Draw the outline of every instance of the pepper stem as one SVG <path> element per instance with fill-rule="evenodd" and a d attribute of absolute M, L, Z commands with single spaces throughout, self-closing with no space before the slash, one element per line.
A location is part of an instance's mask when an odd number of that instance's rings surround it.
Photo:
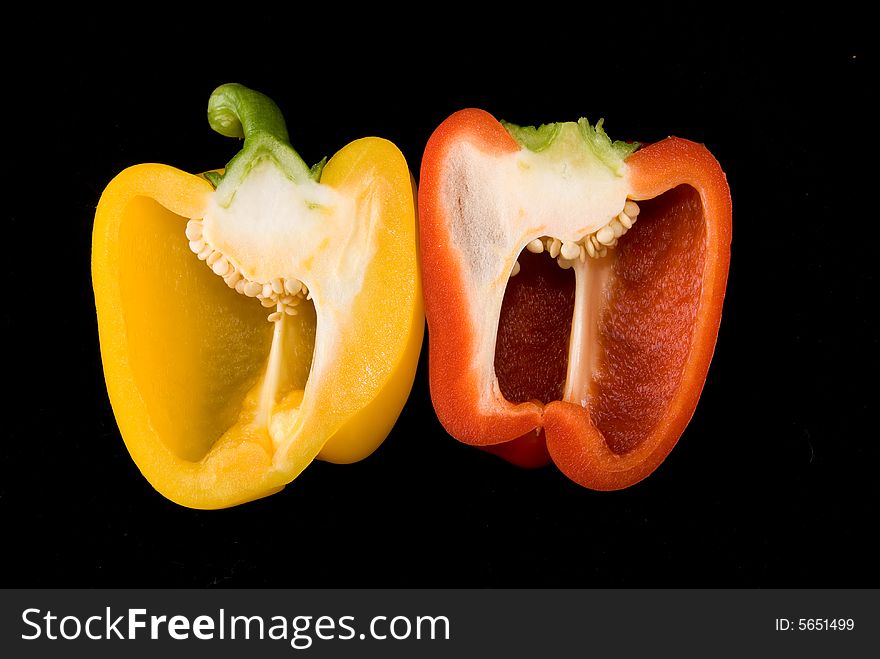
<path fill-rule="evenodd" d="M 279 141 L 289 145 L 289 139 L 284 119 L 278 106 L 267 96 L 236 83 L 230 83 L 219 86 L 210 96 L 208 106 L 208 120 L 212 129 L 227 137 L 247 138 L 259 132 L 267 133 Z"/>
<path fill-rule="evenodd" d="M 285 122 L 277 105 L 267 96 L 236 83 L 220 85 L 212 94 L 208 104 L 208 122 L 216 132 L 228 137 L 245 138 L 242 150 L 229 161 L 222 176 L 213 175 L 209 178 L 218 190 L 220 205 L 229 206 L 236 190 L 256 164 L 267 159 L 271 160 L 293 182 L 300 183 L 310 179 L 319 181 L 323 162 L 310 169 L 290 144 Z"/>

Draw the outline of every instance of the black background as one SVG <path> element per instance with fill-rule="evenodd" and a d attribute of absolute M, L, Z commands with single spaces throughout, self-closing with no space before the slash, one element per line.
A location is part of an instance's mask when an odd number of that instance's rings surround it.
<path fill-rule="evenodd" d="M 851 587 L 878 586 L 876 384 L 876 234 L 871 187 L 866 184 L 874 135 L 867 122 L 873 58 L 860 34 L 866 17 L 774 10 L 758 14 L 709 16 L 704 8 L 641 11 L 499 10 L 487 21 L 439 4 L 406 15 L 374 10 L 355 17 L 332 9 L 281 19 L 244 6 L 241 15 L 183 23 L 177 14 L 133 15 L 115 22 L 56 16 L 16 23 L 24 45 L 4 47 L 4 259 L 6 290 L 3 318 L 5 382 L 0 471 L 5 586 L 262 586 Z M 454 110 L 473 105 L 520 124 L 604 117 L 611 138 L 651 142 L 672 134 L 706 143 L 727 172 L 734 204 L 734 237 L 730 278 L 718 346 L 697 412 L 674 452 L 650 478 L 624 492 L 599 493 L 581 489 L 554 469 L 523 471 L 446 436 L 431 410 L 424 353 L 412 395 L 393 433 L 373 456 L 351 467 L 315 463 L 280 494 L 224 511 L 193 511 L 166 501 L 141 477 L 122 444 L 104 389 L 89 272 L 90 230 L 101 190 L 119 170 L 140 162 L 163 162 L 194 173 L 224 165 L 236 144 L 211 132 L 204 117 L 207 98 L 216 84 L 242 82 L 271 96 L 285 113 L 294 147 L 311 163 L 358 137 L 375 134 L 395 141 L 417 175 L 423 146 L 434 128 Z"/>

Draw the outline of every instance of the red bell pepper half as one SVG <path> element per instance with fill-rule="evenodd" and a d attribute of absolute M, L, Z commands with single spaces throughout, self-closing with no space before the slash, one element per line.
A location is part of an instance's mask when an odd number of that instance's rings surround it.
<path fill-rule="evenodd" d="M 611 142 L 599 124 L 591 127 L 586 120 L 530 128 L 504 124 L 482 110 L 464 109 L 439 125 L 427 144 L 421 171 L 419 204 L 425 304 L 429 333 L 429 370 L 432 401 L 442 425 L 457 440 L 489 450 L 520 466 L 540 466 L 552 460 L 571 480 L 594 490 L 626 488 L 651 474 L 671 451 L 693 414 L 705 380 L 718 332 L 730 258 L 731 202 L 727 181 L 717 161 L 704 146 L 674 136 L 648 146 Z"/>

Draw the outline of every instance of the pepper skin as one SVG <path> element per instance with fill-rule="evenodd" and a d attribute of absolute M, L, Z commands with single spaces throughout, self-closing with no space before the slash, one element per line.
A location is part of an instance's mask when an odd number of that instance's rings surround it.
<path fill-rule="evenodd" d="M 420 352 L 424 322 L 417 262 L 414 187 L 404 157 L 391 142 L 364 137 L 344 147 L 326 163 L 309 169 L 290 146 L 281 113 L 270 99 L 238 85 L 224 85 L 212 94 L 208 121 L 224 135 L 244 137 L 244 147 L 220 175 L 195 176 L 166 165 L 148 164 L 129 167 L 113 179 L 100 197 L 93 232 L 92 273 L 102 358 L 109 397 L 125 444 L 141 472 L 160 493 L 183 506 L 222 509 L 279 491 L 316 458 L 344 464 L 365 458 L 381 443 L 394 424 L 409 393 Z"/>
<path fill-rule="evenodd" d="M 520 466 L 535 467 L 553 461 L 571 480 L 594 490 L 627 488 L 652 473 L 672 450 L 693 414 L 705 380 L 718 332 L 730 258 L 731 202 L 727 181 L 717 161 L 704 146 L 674 137 L 641 148 L 609 140 L 601 127 L 581 122 L 522 128 L 501 123 L 483 110 L 467 109 L 453 114 L 434 131 L 424 152 L 419 189 L 420 243 L 429 337 L 429 372 L 432 401 L 440 421 L 453 437 L 497 454 Z"/>

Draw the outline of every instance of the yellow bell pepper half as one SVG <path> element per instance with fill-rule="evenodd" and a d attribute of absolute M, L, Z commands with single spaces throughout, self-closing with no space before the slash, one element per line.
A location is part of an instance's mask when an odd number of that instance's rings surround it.
<path fill-rule="evenodd" d="M 404 158 L 394 144 L 378 138 L 359 139 L 340 150 L 327 164 L 308 169 L 288 144 L 286 129 L 276 106 L 265 97 L 238 85 L 223 85 L 210 97 L 209 120 L 218 132 L 245 137 L 244 147 L 220 175 L 196 176 L 165 165 L 145 164 L 124 169 L 105 189 L 96 212 L 93 236 L 92 273 L 104 374 L 115 417 L 130 454 L 145 477 L 161 494 L 183 506 L 208 509 L 227 507 L 272 494 L 290 482 L 315 458 L 343 464 L 360 460 L 376 449 L 393 427 L 411 389 L 423 337 L 424 322 L 417 255 L 414 184 Z"/>

